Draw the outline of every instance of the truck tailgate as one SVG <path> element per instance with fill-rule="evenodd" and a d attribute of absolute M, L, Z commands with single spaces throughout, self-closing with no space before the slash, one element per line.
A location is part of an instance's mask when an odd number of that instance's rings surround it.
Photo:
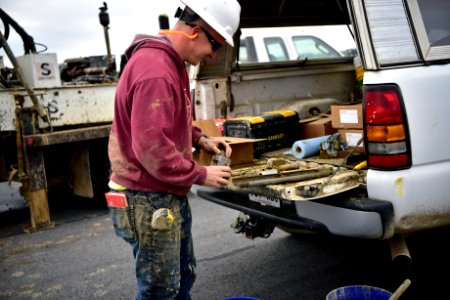
<path fill-rule="evenodd" d="M 233 169 L 232 183 L 228 186 L 221 189 L 209 189 L 199 188 L 197 192 L 198 196 L 213 202 L 278 225 L 346 236 L 366 238 L 382 238 L 392 230 L 393 209 L 391 202 L 375 200 L 368 198 L 364 182 L 365 176 L 365 171 L 355 171 L 348 168 L 325 163 L 301 160 L 292 160 L 287 157 L 279 157 L 266 160 L 261 160 L 252 165 Z M 299 167 L 293 170 L 295 166 Z"/>

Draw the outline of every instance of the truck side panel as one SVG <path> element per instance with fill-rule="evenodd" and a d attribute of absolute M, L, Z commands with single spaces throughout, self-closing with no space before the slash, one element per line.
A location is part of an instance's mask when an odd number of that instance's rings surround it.
<path fill-rule="evenodd" d="M 115 90 L 115 84 L 70 86 L 52 89 L 35 89 L 35 93 L 38 97 L 41 104 L 48 112 L 51 122 L 53 128 L 76 125 L 99 124 L 112 121 L 113 115 L 113 102 Z M 15 131 L 15 117 L 16 95 L 23 95 L 25 100 L 22 107 L 27 108 L 32 107 L 32 102 L 23 89 L 18 89 L 14 90 L 0 90 L 0 114 L 1 118 L 0 127 L 0 131 Z M 46 128 L 48 125 L 41 120 L 39 124 L 39 128 Z"/>
<path fill-rule="evenodd" d="M 450 187 L 448 180 L 450 173 L 450 141 L 447 137 L 450 126 L 449 94 L 450 70 L 449 60 L 450 52 L 448 23 L 449 1 L 428 1 L 421 3 L 415 0 L 402 1 L 396 0 L 388 3 L 373 1 L 362 3 L 358 1 L 349 1 L 349 6 L 355 28 L 358 46 L 365 66 L 364 86 L 374 88 L 390 85 L 395 85 L 400 92 L 407 126 L 407 138 L 411 151 L 411 166 L 404 170 L 392 170 L 380 168 L 369 168 L 367 175 L 368 197 L 392 202 L 395 213 L 395 230 L 399 233 L 407 233 L 450 224 Z M 433 36 L 442 38 L 440 45 L 435 45 L 428 39 Z M 398 30 L 392 31 L 393 22 L 396 22 Z M 434 36 L 435 31 L 440 33 Z"/>

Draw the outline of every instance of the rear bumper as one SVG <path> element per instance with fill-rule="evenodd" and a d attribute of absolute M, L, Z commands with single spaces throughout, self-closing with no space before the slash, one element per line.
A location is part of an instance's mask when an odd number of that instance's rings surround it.
<path fill-rule="evenodd" d="M 258 202 L 250 200 L 249 193 L 220 189 L 200 189 L 196 190 L 198 196 L 210 201 L 245 213 L 254 216 L 263 218 L 276 224 L 306 229 L 336 235 L 369 239 L 384 239 L 392 236 L 393 208 L 391 202 L 376 200 L 368 198 L 364 190 L 351 191 L 319 200 L 301 201 L 295 201 L 280 199 L 280 207 L 273 207 L 269 205 L 263 205 Z"/>

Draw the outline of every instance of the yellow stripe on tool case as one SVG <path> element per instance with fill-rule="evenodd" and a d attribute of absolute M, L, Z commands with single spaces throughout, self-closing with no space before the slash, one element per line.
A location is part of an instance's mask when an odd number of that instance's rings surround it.
<path fill-rule="evenodd" d="M 260 123 L 264 123 L 265 121 L 262 117 L 256 116 L 245 116 L 241 117 L 234 118 L 231 120 L 246 120 L 250 122 L 251 124 Z"/>
<path fill-rule="evenodd" d="M 291 110 L 276 110 L 272 111 L 262 113 L 264 114 L 280 114 L 284 116 L 285 117 L 293 116 L 296 115 L 296 112 Z"/>

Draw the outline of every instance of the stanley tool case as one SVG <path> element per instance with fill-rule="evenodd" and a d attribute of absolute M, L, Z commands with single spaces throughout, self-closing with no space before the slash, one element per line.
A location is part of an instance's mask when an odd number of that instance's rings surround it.
<path fill-rule="evenodd" d="M 276 149 L 291 147 L 294 142 L 299 138 L 299 118 L 297 112 L 290 110 L 278 110 L 261 113 L 263 114 L 253 116 L 246 116 L 224 121 L 224 136 L 245 138 L 266 139 L 265 141 L 257 142 L 254 145 L 254 155 L 257 156 L 267 151 L 278 150 Z"/>

